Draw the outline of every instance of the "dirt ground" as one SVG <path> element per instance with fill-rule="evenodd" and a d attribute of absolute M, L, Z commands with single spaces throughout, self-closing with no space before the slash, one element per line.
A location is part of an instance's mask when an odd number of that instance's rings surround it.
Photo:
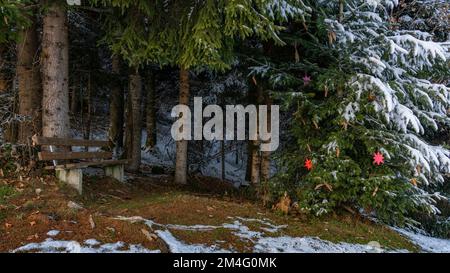
<path fill-rule="evenodd" d="M 270 219 L 273 224 L 288 226 L 284 229 L 277 232 L 276 236 L 314 236 L 334 242 L 344 242 L 366 244 L 371 241 L 377 241 L 384 247 L 395 249 L 417 250 L 416 246 L 398 234 L 385 227 L 346 213 L 318 218 L 311 217 L 298 213 L 283 215 L 247 199 L 246 194 L 235 189 L 227 183 L 213 178 L 203 177 L 191 177 L 188 186 L 173 185 L 171 177 L 166 175 L 140 176 L 128 179 L 128 183 L 122 183 L 100 176 L 85 177 L 82 196 L 78 195 L 74 190 L 59 182 L 50 174 L 40 178 L 0 179 L 0 252 L 8 252 L 32 242 L 41 242 L 48 237 L 47 232 L 54 229 L 61 232 L 53 239 L 62 240 L 73 240 L 79 242 L 89 239 L 95 239 L 103 243 L 113 243 L 121 241 L 131 244 L 139 244 L 151 250 L 169 251 L 167 245 L 153 233 L 152 229 L 140 222 L 134 223 L 115 219 L 119 216 L 131 217 L 138 216 L 163 224 L 196 225 L 220 225 L 228 222 L 234 217 Z M 207 244 L 217 243 L 222 247 L 231 247 L 238 251 L 247 252 L 252 250 L 251 242 L 240 241 L 230 230 L 219 228 L 211 231 L 195 232 L 187 230 L 172 230 L 173 235 L 186 243 Z M 254 231 L 262 228 L 257 221 L 248 224 Z"/>

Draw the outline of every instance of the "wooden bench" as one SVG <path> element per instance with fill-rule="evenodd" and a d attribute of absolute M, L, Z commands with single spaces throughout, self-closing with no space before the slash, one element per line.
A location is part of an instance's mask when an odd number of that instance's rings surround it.
<path fill-rule="evenodd" d="M 74 139 L 60 138 L 54 138 L 42 137 L 36 135 L 32 137 L 33 146 L 41 146 L 38 156 L 38 161 L 52 161 L 54 165 L 45 167 L 48 170 L 55 170 L 57 178 L 61 181 L 66 183 L 78 190 L 79 193 L 82 194 L 82 184 L 83 176 L 82 169 L 89 167 L 103 167 L 105 171 L 105 175 L 116 179 L 122 183 L 124 180 L 124 166 L 129 161 L 125 160 L 114 160 L 112 152 L 98 151 L 89 151 L 89 147 L 108 147 L 109 141 L 95 140 Z M 72 150 L 72 147 L 87 147 L 87 151 L 76 152 Z M 64 161 L 58 164 L 59 159 Z M 78 162 L 73 162 L 75 160 Z"/>

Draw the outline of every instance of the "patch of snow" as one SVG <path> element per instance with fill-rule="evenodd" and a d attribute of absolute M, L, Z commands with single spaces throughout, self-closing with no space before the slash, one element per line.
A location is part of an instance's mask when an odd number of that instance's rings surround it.
<path fill-rule="evenodd" d="M 223 227 L 226 228 L 235 230 L 237 231 L 232 233 L 241 238 L 252 241 L 261 237 L 263 233 L 255 231 L 251 231 L 249 228 L 238 221 L 234 221 L 234 223 L 230 224 L 224 224 Z"/>
<path fill-rule="evenodd" d="M 95 239 L 87 239 L 89 240 L 85 240 L 84 243 L 85 244 L 90 246 L 94 246 L 102 244 L 101 243 Z"/>
<path fill-rule="evenodd" d="M 143 218 L 144 217 L 137 216 L 127 217 L 121 216 L 117 216 L 119 217 L 112 218 L 117 220 L 126 221 L 132 223 L 144 222 L 148 227 L 152 228 L 154 224 L 155 225 L 160 225 L 151 220 Z"/>
<path fill-rule="evenodd" d="M 422 250 L 426 252 L 443 253 L 450 253 L 450 240 L 432 237 L 416 233 L 411 232 L 404 229 L 397 228 L 393 228 L 394 230 L 407 237 L 414 243 L 418 245 Z"/>
<path fill-rule="evenodd" d="M 134 245 L 132 244 L 128 245 L 123 242 L 120 242 L 104 244 L 94 248 L 93 246 L 100 243 L 92 239 L 85 241 L 85 244 L 83 245 L 78 242 L 74 241 L 70 241 L 54 240 L 51 238 L 49 238 L 44 241 L 40 243 L 31 243 L 18 248 L 12 251 L 14 253 L 30 252 L 47 253 L 159 253 L 159 250 L 150 250 L 140 245 Z"/>
<path fill-rule="evenodd" d="M 182 230 L 197 231 L 206 231 L 216 229 L 220 227 L 220 226 L 202 225 L 194 225 L 190 226 L 186 225 L 178 225 L 168 224 L 164 226 L 170 229 Z"/>
<path fill-rule="evenodd" d="M 128 217 L 120 216 L 119 216 L 114 218 L 114 219 L 123 221 L 127 221 L 131 223 L 133 223 L 142 222 L 148 226 L 148 227 L 153 228 L 153 226 L 157 226 L 170 229 L 182 230 L 199 231 L 206 231 L 216 229 L 221 227 L 222 226 L 202 225 L 190 225 L 168 224 L 160 224 L 155 222 L 151 220 L 149 220 L 139 216 Z"/>
<path fill-rule="evenodd" d="M 241 217 L 234 217 L 237 219 L 246 222 L 257 222 L 266 226 L 268 227 L 261 227 L 262 230 L 272 233 L 278 232 L 280 230 L 287 227 L 287 225 L 275 225 L 271 223 L 269 219 L 265 218 L 266 219 L 245 218 Z"/>
<path fill-rule="evenodd" d="M 383 248 L 379 248 L 369 245 L 343 243 L 334 243 L 314 237 L 291 237 L 285 236 L 283 237 L 272 237 L 260 238 L 254 247 L 254 252 L 265 253 L 355 253 L 378 252 L 384 252 Z"/>
<path fill-rule="evenodd" d="M 57 236 L 60 232 L 59 230 L 49 230 L 51 231 L 47 232 L 47 236 L 49 236 L 53 237 Z"/>
<path fill-rule="evenodd" d="M 275 233 L 279 231 L 279 228 L 262 227 L 261 227 L 261 230 L 266 231 L 264 232 Z M 288 226 L 284 226 L 282 227 L 286 227 Z"/>
<path fill-rule="evenodd" d="M 170 231 L 166 230 L 157 230 L 156 232 L 159 237 L 167 244 L 171 253 L 226 253 L 231 251 L 221 249 L 215 245 L 208 246 L 199 244 L 187 244 L 175 238 Z"/>

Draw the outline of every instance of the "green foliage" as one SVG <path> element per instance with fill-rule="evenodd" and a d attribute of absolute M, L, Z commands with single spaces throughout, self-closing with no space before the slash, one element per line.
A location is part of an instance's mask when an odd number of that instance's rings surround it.
<path fill-rule="evenodd" d="M 33 1 L 23 0 L 0 0 L 0 44 L 1 44 L 18 39 L 18 29 L 27 25 L 28 21 L 26 17 L 31 11 L 24 10 L 23 7 Z"/>
<path fill-rule="evenodd" d="M 10 186 L 4 185 L 0 185 L 0 204 L 4 204 L 6 202 L 8 198 L 13 196 L 16 192 L 14 188 Z"/>
<path fill-rule="evenodd" d="M 227 70 L 233 58 L 233 52 L 236 42 L 249 37 L 256 36 L 264 40 L 271 39 L 280 44 L 284 43 L 276 34 L 283 28 L 275 23 L 282 22 L 289 16 L 304 16 L 303 5 L 300 1 L 286 1 L 286 5 L 292 5 L 292 11 L 288 14 L 281 13 L 278 2 L 283 3 L 285 1 L 258 1 L 240 0 L 226 1 L 222 0 L 190 1 L 130 1 L 108 0 L 92 0 L 92 4 L 114 7 L 113 12 L 105 17 L 106 36 L 104 42 L 110 46 L 114 54 L 119 54 L 132 66 L 138 66 L 148 63 L 167 64 L 189 68 L 205 66 L 217 70 Z"/>

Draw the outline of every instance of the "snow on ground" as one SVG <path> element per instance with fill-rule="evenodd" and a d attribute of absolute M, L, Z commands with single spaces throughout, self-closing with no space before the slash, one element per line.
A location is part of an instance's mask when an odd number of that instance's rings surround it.
<path fill-rule="evenodd" d="M 450 240 L 432 237 L 416 233 L 402 229 L 397 228 L 393 228 L 394 230 L 407 237 L 414 243 L 418 245 L 422 250 L 426 252 L 443 253 L 450 253 Z"/>
<path fill-rule="evenodd" d="M 334 243 L 314 237 L 294 237 L 284 236 L 282 237 L 268 237 L 260 238 L 254 248 L 254 252 L 268 253 L 350 253 L 385 252 L 387 251 L 379 247 L 376 243 L 364 245 L 360 244 L 338 243 Z M 395 252 L 404 252 L 399 250 L 398 250 Z"/>
<path fill-rule="evenodd" d="M 53 237 L 58 235 L 60 232 L 59 230 L 50 230 L 47 234 L 47 236 Z"/>
<path fill-rule="evenodd" d="M 366 244 L 354 244 L 343 242 L 335 243 L 315 237 L 297 237 L 285 236 L 273 237 L 272 235 L 283 230 L 287 225 L 275 225 L 268 219 L 261 219 L 237 217 L 228 217 L 231 222 L 216 226 L 208 225 L 193 225 L 161 224 L 139 216 L 131 217 L 125 217 L 119 216 L 114 219 L 133 223 L 141 222 L 153 229 L 160 239 L 164 241 L 171 253 L 220 253 L 237 252 L 230 243 L 228 250 L 214 244 L 210 245 L 202 244 L 189 244 L 176 238 L 170 230 L 182 230 L 202 232 L 222 228 L 229 230 L 243 242 L 251 242 L 253 246 L 253 252 L 260 253 L 365 253 L 396 252 L 408 252 L 405 250 L 399 250 L 383 249 L 378 242 L 370 242 Z M 40 243 L 31 243 L 16 249 L 11 252 L 40 252 L 51 253 L 55 252 L 76 253 L 158 253 L 160 250 L 150 250 L 140 245 L 129 245 L 123 242 L 103 244 L 94 239 L 87 240 L 82 243 L 74 241 L 61 241 L 49 238 Z M 407 237 L 425 252 L 450 252 L 450 240 L 435 238 L 410 232 L 403 229 L 393 228 L 394 230 Z M 244 223 L 257 222 L 261 225 L 258 230 L 252 230 Z M 61 231 L 51 230 L 46 234 L 51 237 L 57 236 Z"/>
<path fill-rule="evenodd" d="M 74 241 L 68 241 L 56 240 L 49 238 L 44 241 L 40 243 L 31 243 L 24 246 L 18 248 L 12 251 L 14 253 L 28 252 L 49 253 L 159 253 L 159 250 L 151 250 L 147 249 L 140 245 L 132 245 L 134 244 L 127 245 L 126 243 L 122 242 L 103 244 L 94 239 L 89 239 L 81 243 Z"/>
<path fill-rule="evenodd" d="M 268 253 L 349 253 L 372 252 L 383 252 L 392 251 L 381 248 L 378 243 L 372 242 L 366 245 L 359 244 L 339 243 L 334 243 L 314 237 L 291 237 L 287 236 L 275 237 L 268 237 L 264 232 L 251 230 L 244 222 L 257 222 L 261 224 L 260 229 L 269 233 L 274 233 L 279 231 L 286 227 L 285 225 L 278 226 L 273 224 L 267 219 L 257 219 L 237 217 L 228 217 L 233 221 L 230 223 L 225 223 L 219 226 L 199 225 L 188 226 L 188 225 L 159 224 L 138 216 L 136 217 L 118 217 L 114 219 L 133 222 L 142 222 L 152 228 L 161 228 L 155 232 L 168 246 L 171 252 L 176 253 L 214 253 L 235 252 L 233 248 L 227 249 L 223 249 L 214 244 L 213 245 L 195 244 L 188 244 L 176 238 L 169 229 L 197 231 L 199 232 L 221 228 L 232 230 L 233 234 L 240 238 L 240 240 L 254 243 L 253 252 Z M 394 250 L 397 252 L 405 252 L 405 250 Z"/>
<path fill-rule="evenodd" d="M 222 249 L 215 245 L 208 246 L 200 244 L 187 244 L 175 238 L 170 231 L 166 230 L 157 230 L 156 233 L 168 246 L 171 253 L 226 253 L 231 251 Z"/>

